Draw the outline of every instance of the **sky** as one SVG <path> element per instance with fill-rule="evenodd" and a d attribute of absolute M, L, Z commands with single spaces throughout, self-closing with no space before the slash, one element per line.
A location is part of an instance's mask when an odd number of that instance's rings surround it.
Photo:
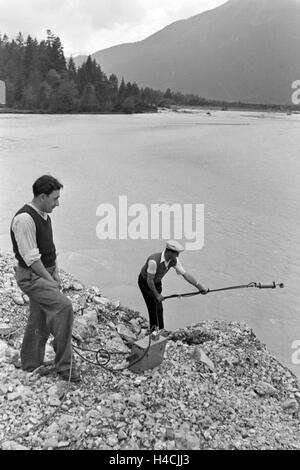
<path fill-rule="evenodd" d="M 0 34 L 6 34 L 13 40 L 21 31 L 26 39 L 28 34 L 40 40 L 45 39 L 47 28 L 62 40 L 65 56 L 87 54 L 91 54 L 99 50 L 122 43 L 142 40 L 171 23 L 178 20 L 187 18 L 223 4 L 227 0 L 0 0 Z"/>

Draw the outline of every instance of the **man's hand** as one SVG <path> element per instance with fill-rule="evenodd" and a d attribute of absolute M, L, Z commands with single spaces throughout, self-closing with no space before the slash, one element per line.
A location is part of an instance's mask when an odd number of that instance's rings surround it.
<path fill-rule="evenodd" d="M 53 279 L 57 282 L 59 288 L 61 288 L 61 280 L 57 269 L 56 268 L 52 275 Z"/>
<path fill-rule="evenodd" d="M 147 278 L 147 282 L 148 286 L 152 292 L 157 301 L 161 303 L 162 302 L 165 300 L 163 296 L 157 291 L 154 282 L 154 275 L 149 275 L 148 273 Z"/>
<path fill-rule="evenodd" d="M 195 277 L 190 274 L 186 272 L 183 276 L 187 282 L 188 282 L 199 290 L 199 292 L 203 295 L 207 294 L 209 291 L 209 289 L 207 289 L 202 285 L 201 285 L 199 281 L 197 281 Z"/>
<path fill-rule="evenodd" d="M 199 284 L 196 285 L 198 286 L 196 286 L 201 294 L 204 295 L 208 293 L 209 289 L 208 289 L 203 286 Z"/>
<path fill-rule="evenodd" d="M 40 259 L 36 261 L 31 265 L 31 268 L 33 271 L 37 276 L 42 278 L 45 279 L 51 283 L 53 283 L 53 286 L 57 287 L 58 285 L 57 281 L 54 278 L 48 271 L 44 266 Z"/>

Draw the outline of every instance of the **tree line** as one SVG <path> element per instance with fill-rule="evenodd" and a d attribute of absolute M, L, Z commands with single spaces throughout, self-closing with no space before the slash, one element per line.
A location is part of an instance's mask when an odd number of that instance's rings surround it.
<path fill-rule="evenodd" d="M 73 57 L 66 59 L 60 38 L 55 35 L 48 29 L 46 39 L 39 42 L 28 34 L 26 41 L 20 32 L 15 39 L 9 40 L 7 35 L 0 35 L 0 79 L 6 83 L 6 101 L 7 107 L 16 110 L 51 113 L 104 112 L 123 112 L 127 113 L 151 111 L 155 111 L 159 107 L 176 105 L 181 106 L 197 106 L 218 107 L 225 110 L 231 108 L 235 109 L 286 110 L 300 110 L 300 106 L 287 106 L 218 101 L 207 100 L 194 94 L 184 94 L 180 92 L 173 92 L 169 87 L 165 92 L 147 87 L 142 89 L 135 83 L 125 82 L 123 78 L 119 81 L 116 75 L 112 74 L 108 77 L 101 69 L 100 65 L 89 56 L 81 66 L 76 67 Z"/>
<path fill-rule="evenodd" d="M 136 83 L 126 82 L 122 79 L 119 83 L 117 76 L 113 74 L 108 77 L 101 69 L 100 65 L 89 56 L 81 66 L 76 67 L 73 58 L 66 59 L 60 38 L 55 35 L 48 29 L 46 39 L 39 42 L 28 34 L 26 41 L 21 32 L 15 39 L 9 40 L 7 35 L 0 36 L 0 79 L 6 83 L 6 107 L 22 110 L 56 113 L 87 112 L 139 112 L 155 110 L 157 106 L 166 106 L 171 104 L 200 105 L 208 102 L 195 95 L 184 95 L 179 92 L 174 93 L 169 89 L 164 92 L 147 87 L 141 89 Z"/>

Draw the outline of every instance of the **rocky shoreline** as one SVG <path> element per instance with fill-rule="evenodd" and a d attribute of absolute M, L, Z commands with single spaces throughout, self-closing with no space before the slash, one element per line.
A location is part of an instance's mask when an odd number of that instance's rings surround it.
<path fill-rule="evenodd" d="M 48 367 L 30 374 L 15 367 L 19 358 L 19 351 L 28 312 L 28 298 L 21 293 L 15 283 L 13 267 L 15 262 L 11 253 L 0 252 L 0 449 L 7 450 L 31 449 L 100 450 L 187 450 L 210 449 L 240 450 L 265 449 L 300 449 L 300 387 L 296 377 L 271 354 L 247 325 L 233 322 L 207 321 L 169 333 L 164 359 L 159 366 L 137 374 L 128 370 L 128 360 L 133 342 L 147 334 L 147 321 L 140 313 L 123 307 L 119 302 L 112 302 L 103 296 L 98 287 L 86 288 L 69 274 L 61 271 L 63 292 L 72 300 L 75 313 L 74 344 L 84 349 L 97 350 L 101 348 L 110 353 L 110 358 L 98 356 L 99 365 L 94 365 L 96 358 L 92 352 L 80 352 L 90 363 L 75 356 L 84 378 L 78 386 L 59 380 L 52 365 L 53 349 L 47 344 L 46 357 Z"/>

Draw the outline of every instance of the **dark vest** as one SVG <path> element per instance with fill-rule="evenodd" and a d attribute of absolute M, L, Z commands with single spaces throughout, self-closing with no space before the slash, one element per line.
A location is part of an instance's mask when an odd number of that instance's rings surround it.
<path fill-rule="evenodd" d="M 55 265 L 56 257 L 56 251 L 55 246 L 53 241 L 53 237 L 51 221 L 50 217 L 48 216 L 47 220 L 44 220 L 33 208 L 28 205 L 26 205 L 18 211 L 15 215 L 16 216 L 22 213 L 26 213 L 30 215 L 35 223 L 36 229 L 36 235 L 37 247 L 41 255 L 41 260 L 45 267 L 47 268 L 51 267 Z M 10 229 L 10 233 L 13 246 L 13 250 L 18 261 L 20 266 L 24 268 L 29 268 L 20 254 L 18 246 L 12 229 Z"/>
<path fill-rule="evenodd" d="M 157 270 L 154 278 L 154 282 L 156 283 L 160 282 L 169 270 L 171 268 L 175 266 L 177 262 L 172 262 L 171 260 L 166 268 L 165 263 L 166 262 L 160 262 L 162 253 L 155 253 L 148 258 L 140 273 L 143 278 L 143 279 L 147 280 L 147 274 L 148 264 L 149 260 L 153 260 L 155 261 L 157 266 Z"/>

